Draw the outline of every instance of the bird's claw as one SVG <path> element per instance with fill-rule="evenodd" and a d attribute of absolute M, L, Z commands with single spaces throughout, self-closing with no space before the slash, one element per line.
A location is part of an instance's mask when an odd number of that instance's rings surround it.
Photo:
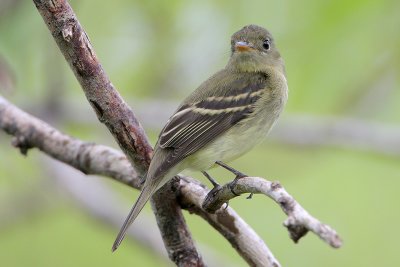
<path fill-rule="evenodd" d="M 234 194 L 236 196 L 240 196 L 240 194 L 237 194 L 234 190 L 235 187 L 237 183 L 237 179 L 235 178 L 231 183 L 230 182 L 228 186 L 229 188 L 233 195 Z"/>

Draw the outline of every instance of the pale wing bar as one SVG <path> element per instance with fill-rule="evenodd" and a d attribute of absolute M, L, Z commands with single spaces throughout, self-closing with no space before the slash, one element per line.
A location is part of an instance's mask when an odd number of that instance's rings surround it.
<path fill-rule="evenodd" d="M 159 171 L 166 170 L 170 168 L 184 158 L 196 152 L 200 149 L 205 146 L 221 134 L 246 117 L 253 111 L 255 102 L 262 97 L 263 93 L 268 90 L 265 77 L 261 77 L 256 80 L 243 78 L 241 81 L 235 81 L 235 83 L 240 82 L 241 86 L 236 90 L 231 92 L 231 95 L 217 96 L 208 97 L 201 101 L 183 106 L 171 117 L 161 133 L 158 144 L 161 149 L 171 150 Z"/>

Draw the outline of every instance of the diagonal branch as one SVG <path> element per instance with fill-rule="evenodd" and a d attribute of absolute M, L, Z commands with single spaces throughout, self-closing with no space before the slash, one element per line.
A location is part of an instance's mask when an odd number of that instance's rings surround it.
<path fill-rule="evenodd" d="M 96 57 L 86 34 L 81 27 L 68 3 L 64 0 L 54 0 L 50 1 L 34 0 L 37 7 L 54 38 L 81 85 L 89 102 L 95 111 L 100 121 L 106 125 L 126 155 L 135 168 L 130 167 L 134 174 L 133 181 L 123 172 L 126 179 L 119 178 L 119 180 L 132 186 L 139 185 L 139 181 L 143 178 L 151 159 L 152 149 L 142 128 L 131 110 L 122 99 L 109 80 Z M 209 214 L 202 209 L 202 204 L 207 194 L 207 189 L 187 177 L 181 180 L 175 179 L 161 190 L 152 200 L 152 204 L 169 256 L 179 266 L 203 266 L 204 264 L 194 245 L 181 212 L 181 205 L 201 216 L 227 238 L 242 257 L 252 266 L 280 266 L 265 244 L 241 218 L 229 208 L 225 211 L 220 209 L 216 214 Z M 0 127 L 12 134 L 18 136 L 14 143 L 25 153 L 31 146 L 38 146 L 45 151 L 50 148 L 41 144 L 46 137 L 32 134 L 33 128 L 29 126 L 20 131 L 16 129 L 13 121 L 4 117 L 10 105 L 0 97 Z M 69 159 L 65 156 L 58 155 L 58 159 L 77 163 L 73 166 L 80 167 L 85 172 L 91 172 L 87 170 L 91 164 Z M 39 138 L 36 142 L 32 141 L 32 137 Z M 171 225 L 174 225 L 174 231 L 171 231 Z M 101 159 L 101 153 L 96 156 Z M 54 137 L 51 131 L 49 136 Z M 80 156 L 79 152 L 76 157 Z"/>
<path fill-rule="evenodd" d="M 71 7 L 66 0 L 33 0 L 57 44 L 74 73 L 100 122 L 104 123 L 130 161 L 134 165 L 139 176 L 143 179 L 151 159 L 152 149 L 143 129 L 132 111 L 113 86 L 98 60 L 87 35 L 81 26 Z M 162 199 L 161 194 L 174 195 L 169 186 L 165 186 L 155 194 L 151 201 L 164 242 L 170 257 L 177 265 L 188 265 L 204 266 L 202 259 L 195 246 L 180 209 L 175 198 Z M 170 225 L 174 225 L 178 231 L 164 231 L 170 229 Z"/>
<path fill-rule="evenodd" d="M 288 217 L 283 224 L 289 231 L 291 239 L 297 243 L 299 239 L 306 235 L 309 230 L 313 232 L 332 247 L 337 248 L 341 247 L 342 241 L 334 229 L 327 225 L 322 223 L 314 217 L 309 214 L 278 182 L 271 182 L 259 177 L 245 177 L 232 182 L 228 183 L 221 187 L 216 187 L 211 191 L 209 192 L 202 205 L 206 211 L 213 213 L 220 209 L 224 203 L 226 203 L 231 199 L 236 197 L 241 194 L 247 193 L 256 194 L 263 194 L 269 197 L 279 204 L 284 212 Z"/>
<path fill-rule="evenodd" d="M 107 185 L 98 179 L 87 179 L 83 174 L 67 165 L 45 157 L 42 162 L 44 172 L 55 186 L 59 189 L 65 192 L 77 202 L 78 207 L 95 219 L 109 226 L 113 229 L 119 229 L 120 225 L 120 220 L 125 218 L 126 214 L 124 207 L 126 203 Z M 168 256 L 166 252 L 161 237 L 158 233 L 156 222 L 148 214 L 144 214 L 135 221 L 136 227 L 129 228 L 126 235 L 139 242 L 141 245 L 150 249 L 163 259 L 168 260 Z M 204 254 L 210 266 L 236 266 L 226 257 L 221 257 L 217 252 L 207 245 L 196 242 Z M 39 195 L 39 188 L 35 195 Z M 90 189 L 90 194 L 86 193 Z M 129 163 L 125 157 L 125 161 Z"/>
<path fill-rule="evenodd" d="M 187 210 L 200 216 L 204 219 L 229 241 L 233 247 L 247 262 L 251 266 L 266 266 L 277 267 L 281 266 L 262 239 L 260 239 L 256 232 L 230 207 L 221 208 L 213 214 L 206 211 L 201 207 L 206 198 L 208 191 L 202 184 L 188 177 L 181 177 L 181 184 L 180 188 L 181 196 L 181 203 Z"/>
<path fill-rule="evenodd" d="M 22 153 L 26 154 L 29 148 L 35 147 L 52 157 L 73 167 L 81 171 L 86 174 L 99 174 L 111 177 L 123 183 L 135 188 L 140 188 L 140 181 L 135 170 L 126 158 L 124 154 L 119 151 L 106 146 L 100 145 L 79 140 L 64 134 L 55 129 L 46 123 L 26 113 L 13 105 L 0 96 L 0 127 L 7 133 L 14 136 L 12 143 L 15 147 L 19 148 Z"/>
<path fill-rule="evenodd" d="M 144 176 L 151 159 L 152 148 L 147 138 L 143 129 L 130 108 L 124 101 L 112 84 L 100 63 L 85 32 L 81 26 L 68 2 L 64 0 L 34 0 L 35 5 L 42 16 L 56 42 L 79 82 L 85 94 L 88 101 L 93 108 L 100 122 L 105 124 L 119 145 L 130 161 L 134 163 L 140 176 Z"/>
<path fill-rule="evenodd" d="M 14 136 L 15 140 L 23 140 L 23 142 L 13 141 L 14 145 L 25 151 L 30 148 L 36 147 L 45 153 L 85 173 L 108 176 L 126 185 L 136 188 L 140 182 L 127 158 L 120 152 L 105 146 L 83 142 L 61 133 L 44 122 L 20 110 L 0 96 L 0 128 L 9 134 Z M 176 179 L 172 184 L 176 186 L 174 195 L 178 196 L 180 206 L 185 208 L 203 218 L 227 239 L 240 255 L 252 266 L 264 266 L 279 267 L 280 265 L 262 240 L 248 224 L 232 209 L 228 208 L 227 213 L 223 212 L 211 215 L 202 209 L 202 204 L 207 194 L 208 190 L 196 180 L 184 176 L 177 186 Z M 86 154 L 83 158 L 79 153 Z"/>
<path fill-rule="evenodd" d="M 85 176 L 69 166 L 53 160 L 46 158 L 41 162 L 45 174 L 52 179 L 53 184 L 58 187 L 66 193 L 78 204 L 78 208 L 82 209 L 93 218 L 97 221 L 110 225 L 114 229 L 119 229 L 120 225 L 120 220 L 126 216 L 123 203 L 116 193 L 109 188 L 106 184 L 99 180 L 89 179 L 85 179 Z M 138 221 L 137 227 L 132 227 L 127 231 L 127 235 L 140 243 L 141 245 L 150 249 L 162 258 L 167 259 L 167 255 L 161 239 L 157 232 L 157 227 L 154 221 L 148 216 L 142 216 Z M 147 231 L 143 231 L 144 227 Z"/>

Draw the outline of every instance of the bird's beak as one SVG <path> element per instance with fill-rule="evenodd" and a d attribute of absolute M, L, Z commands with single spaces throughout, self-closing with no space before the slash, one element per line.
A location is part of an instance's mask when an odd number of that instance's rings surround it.
<path fill-rule="evenodd" d="M 255 49 L 250 43 L 243 41 L 239 41 L 235 43 L 235 50 L 241 52 L 253 50 Z"/>

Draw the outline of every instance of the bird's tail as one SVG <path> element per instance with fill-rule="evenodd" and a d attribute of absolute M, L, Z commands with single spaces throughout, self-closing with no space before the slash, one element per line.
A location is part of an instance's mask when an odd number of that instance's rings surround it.
<path fill-rule="evenodd" d="M 125 235 L 128 228 L 133 222 L 136 218 L 147 202 L 151 196 L 157 188 L 156 186 L 149 184 L 145 185 L 140 194 L 137 200 L 133 206 L 122 227 L 112 247 L 112 251 L 114 252 L 118 247 L 121 243 Z"/>

